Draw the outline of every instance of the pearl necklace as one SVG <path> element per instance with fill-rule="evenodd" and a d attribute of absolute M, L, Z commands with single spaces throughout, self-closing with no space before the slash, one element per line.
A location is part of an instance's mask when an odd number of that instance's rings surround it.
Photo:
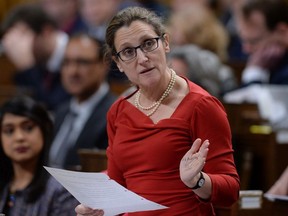
<path fill-rule="evenodd" d="M 141 90 L 139 89 L 136 94 L 135 96 L 135 100 L 134 102 L 136 107 L 139 109 L 139 108 L 143 110 L 150 110 L 152 111 L 148 113 L 147 116 L 150 116 L 154 114 L 161 104 L 164 99 L 168 96 L 173 88 L 176 81 L 176 74 L 174 70 L 170 69 L 171 71 L 171 78 L 168 85 L 166 89 L 160 98 L 160 99 L 153 103 L 151 106 L 145 107 L 140 104 L 140 100 Z"/>

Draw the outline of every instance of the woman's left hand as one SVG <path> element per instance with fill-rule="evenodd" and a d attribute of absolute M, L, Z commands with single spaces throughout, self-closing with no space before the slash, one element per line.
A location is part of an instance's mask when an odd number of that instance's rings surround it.
<path fill-rule="evenodd" d="M 199 178 L 199 175 L 198 175 L 204 166 L 208 152 L 209 142 L 210 141 L 206 140 L 202 143 L 202 140 L 198 138 L 194 142 L 191 148 L 183 157 L 180 163 L 180 175 L 181 179 L 185 185 L 191 188 L 195 186 Z"/>

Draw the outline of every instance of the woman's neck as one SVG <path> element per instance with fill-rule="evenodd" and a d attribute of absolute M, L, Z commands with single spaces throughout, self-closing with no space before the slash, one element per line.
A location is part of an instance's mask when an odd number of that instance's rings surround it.
<path fill-rule="evenodd" d="M 14 174 L 12 181 L 10 185 L 10 191 L 13 192 L 14 192 L 18 190 L 22 190 L 26 188 L 31 182 L 34 176 L 35 171 L 36 167 L 33 162 L 33 164 L 31 167 L 31 163 L 29 166 L 24 166 L 21 164 L 13 164 Z"/>

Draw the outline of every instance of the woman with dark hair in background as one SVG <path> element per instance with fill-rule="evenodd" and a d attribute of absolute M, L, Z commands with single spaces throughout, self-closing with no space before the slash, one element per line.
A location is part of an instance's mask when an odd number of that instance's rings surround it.
<path fill-rule="evenodd" d="M 0 151 L 0 212 L 2 212 L 7 216 L 20 216 L 24 215 L 35 216 L 58 216 L 73 215 L 75 206 L 78 204 L 77 200 L 53 178 L 52 178 L 42 166 L 47 165 L 48 155 L 52 137 L 53 128 L 53 124 L 47 111 L 40 105 L 30 98 L 26 97 L 16 97 L 6 102 L 1 108 L 0 113 L 0 128 L 1 128 Z"/>

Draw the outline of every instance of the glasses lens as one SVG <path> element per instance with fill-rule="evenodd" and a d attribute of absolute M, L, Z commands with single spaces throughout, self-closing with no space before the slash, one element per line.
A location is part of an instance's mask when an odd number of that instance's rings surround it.
<path fill-rule="evenodd" d="M 136 50 L 133 48 L 127 48 L 123 50 L 119 53 L 120 58 L 124 61 L 127 61 L 134 58 L 135 56 L 136 58 Z"/>
<path fill-rule="evenodd" d="M 158 47 L 158 39 L 156 38 L 152 38 L 154 39 L 149 39 L 143 42 L 142 46 L 141 44 L 141 49 L 145 52 L 150 52 L 154 50 Z"/>

